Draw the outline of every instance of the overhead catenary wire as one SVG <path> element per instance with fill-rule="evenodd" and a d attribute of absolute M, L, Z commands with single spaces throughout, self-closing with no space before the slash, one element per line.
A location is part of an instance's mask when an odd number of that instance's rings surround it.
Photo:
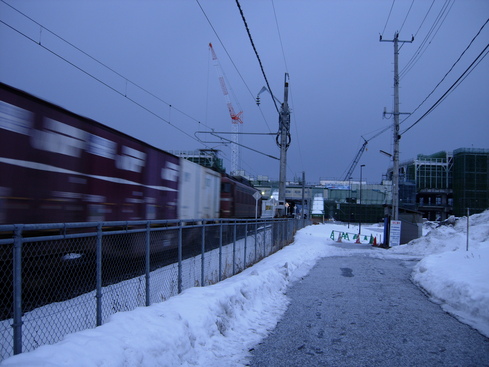
<path fill-rule="evenodd" d="M 282 54 L 284 62 L 286 72 L 288 73 L 288 68 L 287 61 L 285 55 L 284 48 L 281 35 L 280 29 L 278 21 L 275 7 L 274 2 L 274 0 L 271 0 L 274 16 L 275 22 L 277 29 L 278 34 L 281 47 Z"/>
<path fill-rule="evenodd" d="M 242 19 L 244 24 L 251 44 L 257 59 L 268 89 L 277 112 L 278 113 L 280 114 L 279 109 L 278 107 L 267 77 L 262 63 L 260 57 L 256 48 L 250 31 L 245 17 L 243 11 L 239 2 L 239 0 L 236 0 L 236 3 L 240 12 Z"/>
<path fill-rule="evenodd" d="M 234 61 L 227 49 L 218 33 L 204 9 L 198 0 L 196 1 L 203 14 L 210 26 L 216 36 L 218 40 L 239 76 L 249 93 L 252 99 L 255 100 L 255 96 L 252 92 Z M 259 106 L 258 106 L 262 117 L 269 131 L 271 131 L 267 120 L 263 112 Z"/>
<path fill-rule="evenodd" d="M 119 94 L 129 99 L 127 96 L 127 87 L 128 83 L 138 88 L 145 93 L 192 120 L 197 123 L 211 129 L 211 128 L 182 110 L 166 101 L 137 83 L 132 81 L 106 64 L 97 59 L 53 31 L 49 29 L 26 14 L 22 12 L 10 4 L 3 0 L 0 1 L 33 23 L 40 27 L 40 38 L 42 35 L 42 31 L 45 30 L 60 40 L 98 64 L 118 76 L 126 82 L 126 89 L 124 93 L 110 86 L 106 83 L 97 78 L 56 53 L 43 44 L 41 38 L 36 40 L 12 26 L 1 20 L 3 24 L 45 49 L 54 54 L 78 69 Z"/>

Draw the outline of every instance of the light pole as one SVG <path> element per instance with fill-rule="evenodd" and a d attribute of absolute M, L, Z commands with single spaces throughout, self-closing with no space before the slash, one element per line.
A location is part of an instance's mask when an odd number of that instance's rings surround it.
<path fill-rule="evenodd" d="M 360 167 L 360 188 L 359 202 L 360 206 L 359 221 L 359 237 L 361 233 L 361 226 L 362 210 L 361 206 L 362 202 L 362 171 L 364 166 L 365 168 L 365 164 L 362 164 Z"/>
<path fill-rule="evenodd" d="M 352 177 L 349 177 L 349 190 L 348 207 L 349 212 L 348 221 L 348 228 L 350 228 L 351 216 L 351 181 Z"/>

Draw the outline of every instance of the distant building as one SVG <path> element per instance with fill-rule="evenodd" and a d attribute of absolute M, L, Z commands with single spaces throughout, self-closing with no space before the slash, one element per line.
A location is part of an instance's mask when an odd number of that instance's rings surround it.
<path fill-rule="evenodd" d="M 470 213 L 479 213 L 489 208 L 489 149 L 480 149 L 462 148 L 453 151 L 453 172 L 452 177 L 453 195 L 454 199 L 453 204 L 453 213 L 457 216 L 461 216 L 466 215 L 467 208 L 470 208 Z"/>
<path fill-rule="evenodd" d="M 449 215 L 466 216 L 467 208 L 471 208 L 471 213 L 477 213 L 489 208 L 489 149 L 477 149 L 461 148 L 451 152 L 440 151 L 431 155 L 418 154 L 417 158 L 399 164 L 399 191 L 400 207 L 419 210 L 428 220 L 445 220 Z M 387 172 L 387 178 L 392 178 L 392 167 Z"/>
<path fill-rule="evenodd" d="M 465 216 L 469 207 L 472 214 L 481 212 L 489 208 L 489 149 L 460 148 L 452 152 L 441 151 L 430 155 L 419 154 L 416 158 L 399 164 L 399 207 L 403 213 L 422 213 L 424 217 L 430 220 L 445 220 L 451 215 Z M 320 179 L 318 183 L 302 185 L 299 181 L 287 181 L 285 194 L 289 214 L 297 214 L 304 191 L 305 209 L 311 214 L 315 197 L 322 197 L 324 202 L 324 219 L 356 223 L 360 221 L 364 223 L 371 223 L 383 221 L 385 208 L 392 205 L 392 168 L 387 171 L 387 178 L 380 184 L 370 184 L 356 180 L 344 181 Z M 252 184 L 261 191 L 264 199 L 271 199 L 273 191 L 278 191 L 278 181 L 272 181 L 266 176 L 259 176 L 256 178 L 250 177 Z M 314 210 L 321 210 L 317 200 Z"/>
<path fill-rule="evenodd" d="M 188 160 L 205 167 L 210 168 L 218 172 L 225 172 L 222 159 L 218 157 L 219 153 L 219 150 L 211 149 L 199 149 L 201 150 L 187 151 L 170 151 L 170 153 Z"/>

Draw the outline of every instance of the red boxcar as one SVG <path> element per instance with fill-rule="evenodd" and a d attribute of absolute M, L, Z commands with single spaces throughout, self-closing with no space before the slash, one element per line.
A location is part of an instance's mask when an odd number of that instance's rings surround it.
<path fill-rule="evenodd" d="M 255 218 L 256 213 L 256 209 L 258 209 L 258 219 L 261 215 L 261 198 L 258 202 L 258 207 L 256 207 L 256 201 L 253 195 L 260 192 L 252 186 L 244 179 L 233 178 L 233 177 L 223 174 L 221 178 L 221 192 L 220 215 L 221 218 Z"/>
<path fill-rule="evenodd" d="M 89 119 L 77 115 L 1 83 L 0 84 L 0 224 L 129 220 L 152 219 L 173 219 L 177 216 L 179 158 Z"/>

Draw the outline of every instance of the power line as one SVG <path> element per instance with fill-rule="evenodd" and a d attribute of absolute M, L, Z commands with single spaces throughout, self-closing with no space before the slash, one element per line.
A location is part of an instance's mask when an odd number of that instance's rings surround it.
<path fill-rule="evenodd" d="M 408 17 L 414 3 L 414 0 L 412 0 L 411 4 L 406 15 L 404 20 L 401 26 L 401 27 L 398 32 L 399 33 L 401 32 Z"/>
<path fill-rule="evenodd" d="M 288 68 L 284 50 L 281 34 L 279 26 L 276 12 L 274 2 L 274 0 L 271 0 L 273 10 L 274 14 L 275 21 L 278 33 L 280 43 L 285 66 L 286 72 L 288 72 Z"/>
<path fill-rule="evenodd" d="M 489 43 L 484 49 L 470 65 L 450 87 L 423 115 L 416 121 L 400 134 L 402 135 L 408 131 L 417 124 L 434 110 L 452 91 L 458 87 L 465 78 L 465 77 L 469 75 L 472 71 L 482 60 L 488 54 L 483 55 L 489 47 Z"/>
<path fill-rule="evenodd" d="M 469 67 L 434 105 L 419 119 L 408 128 L 401 133 L 401 135 L 406 132 L 418 123 L 438 106 L 449 94 L 455 90 L 458 85 L 462 83 L 465 79 L 478 65 L 487 55 L 487 53 L 481 57 L 481 56 L 486 50 L 489 46 L 487 46 L 476 59 Z M 420 108 L 435 91 L 446 78 L 463 56 L 466 52 L 471 46 L 475 40 L 480 34 L 484 27 L 489 23 L 489 19 L 487 19 L 462 53 L 442 79 L 421 103 L 414 109 L 410 115 L 400 122 L 400 124 L 404 123 L 407 120 Z M 363 138 L 366 143 L 370 142 L 370 141 L 379 136 L 391 128 L 391 125 L 387 125 L 368 139 Z"/>
<path fill-rule="evenodd" d="M 434 3 L 435 3 L 435 0 L 433 0 L 431 4 L 422 21 L 415 34 L 414 33 L 414 37 L 417 37 L 417 33 L 418 34 L 426 19 L 432 8 Z"/>
<path fill-rule="evenodd" d="M 264 68 L 257 50 L 254 43 L 253 39 L 243 12 L 243 11 L 239 2 L 239 0 L 236 0 L 236 3 L 240 12 L 243 21 L 253 49 L 254 51 L 258 61 L 269 92 L 272 98 L 272 100 L 277 111 L 280 114 L 276 101 L 271 88 L 269 84 L 268 79 L 264 70 Z"/>
<path fill-rule="evenodd" d="M 178 127 L 143 105 L 135 100 L 129 97 L 115 88 L 101 80 L 62 56 L 58 54 L 52 50 L 43 45 L 38 43 L 27 35 L 23 33 L 6 23 L 1 19 L 0 22 L 28 39 L 34 42 L 44 49 L 80 71 L 105 86 L 111 90 L 124 97 L 139 107 L 148 112 L 159 119 L 165 122 L 177 130 L 181 132 L 185 135 L 198 142 L 198 140 L 182 129 Z"/>
<path fill-rule="evenodd" d="M 240 71 L 228 51 L 216 30 L 206 13 L 199 1 L 200 0 L 196 0 L 197 3 L 203 14 L 210 26 L 224 50 L 236 71 L 243 82 L 245 86 L 253 100 L 255 100 L 255 96 L 254 95 L 251 91 Z M 267 126 L 268 130 L 271 131 L 267 120 L 261 108 L 259 108 L 261 114 L 264 121 Z"/>
<path fill-rule="evenodd" d="M 461 59 L 466 52 L 471 46 L 475 40 L 480 34 L 483 29 L 487 24 L 489 21 L 489 17 L 484 24 L 481 27 L 477 33 L 470 42 L 451 67 L 440 81 L 433 89 L 423 101 L 412 111 L 411 115 L 404 119 L 401 123 L 405 121 L 422 106 L 441 84 L 446 78 L 456 65 Z"/>
<path fill-rule="evenodd" d="M 399 74 L 401 79 L 406 75 L 419 60 L 430 45 L 440 29 L 449 13 L 454 3 L 454 0 L 446 0 L 427 34 L 414 54 L 411 58 L 402 69 Z"/>
<path fill-rule="evenodd" d="M 396 0 L 393 0 L 391 6 L 386 22 L 384 26 L 384 28 L 381 34 L 383 36 L 384 33 L 386 28 L 391 15 L 392 11 L 395 1 Z"/>
<path fill-rule="evenodd" d="M 210 127 L 180 109 L 165 101 L 153 93 L 132 81 L 104 63 L 100 61 L 53 31 L 47 28 L 35 20 L 3 0 L 0 1 L 32 22 L 41 28 L 41 31 L 44 30 L 48 32 L 57 38 L 73 48 L 90 59 L 113 73 L 122 79 L 127 83 L 129 83 L 138 88 L 150 96 L 161 102 L 197 123 L 211 129 Z M 123 96 L 142 107 L 142 106 L 127 96 L 127 93 L 123 93 L 86 71 L 42 44 L 40 40 L 38 41 L 5 22 L 0 20 L 5 25 L 23 36 L 71 65 L 110 89 Z M 164 121 L 175 127 L 171 122 L 161 118 Z"/>

